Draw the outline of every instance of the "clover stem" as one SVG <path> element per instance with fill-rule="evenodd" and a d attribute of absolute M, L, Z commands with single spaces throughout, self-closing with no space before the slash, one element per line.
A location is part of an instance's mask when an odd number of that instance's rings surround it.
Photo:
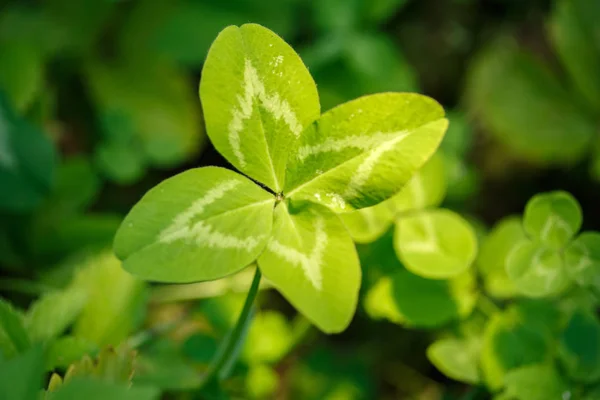
<path fill-rule="evenodd" d="M 212 361 L 207 372 L 204 380 L 202 386 L 208 384 L 215 379 L 220 380 L 225 379 L 232 366 L 236 359 L 244 339 L 248 327 L 248 323 L 252 313 L 253 304 L 258 292 L 261 276 L 260 268 L 256 268 L 255 274 L 241 312 L 235 325 L 224 340 Z"/>

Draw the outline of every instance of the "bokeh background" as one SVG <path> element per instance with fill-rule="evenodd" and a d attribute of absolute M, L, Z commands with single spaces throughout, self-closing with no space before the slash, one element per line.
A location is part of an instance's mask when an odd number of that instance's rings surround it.
<path fill-rule="evenodd" d="M 538 192 L 561 189 L 571 192 L 582 205 L 585 229 L 600 229 L 600 4 L 593 0 L 82 0 L 0 1 L 0 295 L 24 311 L 41 295 L 58 292 L 65 303 L 82 305 L 66 311 L 55 303 L 45 309 L 50 320 L 63 318 L 66 322 L 56 333 L 37 329 L 39 338 L 59 338 L 46 370 L 62 371 L 85 354 L 124 343 L 137 349 L 135 381 L 159 387 L 167 398 L 193 398 L 201 372 L 236 317 L 253 272 L 249 270 L 225 281 L 181 286 L 143 284 L 123 272 L 109 250 L 112 239 L 124 215 L 145 192 L 164 179 L 191 167 L 227 164 L 206 138 L 198 92 L 202 64 L 211 43 L 224 26 L 255 21 L 275 31 L 297 50 L 317 82 L 323 110 L 365 94 L 387 91 L 421 92 L 434 98 L 445 106 L 452 124 L 442 147 L 448 189 L 443 206 L 462 213 L 481 236 L 502 217 L 521 213 L 528 199 Z M 426 357 L 426 348 L 449 321 L 430 327 L 378 318 L 361 303 L 348 331 L 331 337 L 316 332 L 278 293 L 265 289 L 259 297 L 260 308 L 226 390 L 238 398 L 349 399 L 490 399 L 485 385 L 471 385 L 446 378 Z M 365 278 L 362 291 L 367 293 L 375 279 L 398 263 L 385 237 L 374 244 L 359 246 Z"/>

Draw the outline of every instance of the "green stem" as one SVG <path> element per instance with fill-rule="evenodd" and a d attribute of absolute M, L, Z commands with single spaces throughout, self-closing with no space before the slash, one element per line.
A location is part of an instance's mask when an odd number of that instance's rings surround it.
<path fill-rule="evenodd" d="M 220 349 L 211 363 L 202 385 L 203 386 L 215 379 L 223 379 L 222 373 L 232 365 L 242 341 L 247 327 L 254 301 L 257 295 L 261 278 L 261 271 L 257 268 L 241 313 L 233 329 L 226 338 Z"/>
<path fill-rule="evenodd" d="M 500 312 L 501 310 L 490 298 L 485 295 L 486 294 L 481 293 L 478 300 L 478 308 L 482 311 L 485 316 L 490 317 L 495 314 Z"/>

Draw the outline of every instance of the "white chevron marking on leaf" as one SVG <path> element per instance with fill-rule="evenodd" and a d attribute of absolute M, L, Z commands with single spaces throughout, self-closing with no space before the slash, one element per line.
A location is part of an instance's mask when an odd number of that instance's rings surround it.
<path fill-rule="evenodd" d="M 362 188 L 369 178 L 377 162 L 383 154 L 393 149 L 395 145 L 396 145 L 407 137 L 409 133 L 401 134 L 397 133 L 394 138 L 381 144 L 370 151 L 370 153 L 360 165 L 350 181 L 348 186 L 343 196 L 345 198 L 353 197 L 357 195 L 359 190 Z"/>
<path fill-rule="evenodd" d="M 164 242 L 169 242 L 192 235 L 193 226 L 189 224 L 197 217 L 204 213 L 205 207 L 224 197 L 226 193 L 230 191 L 241 183 L 237 180 L 229 180 L 223 182 L 211 189 L 207 191 L 204 197 L 197 200 L 188 208 L 180 214 L 176 216 L 172 223 L 159 234 L 159 241 Z"/>
<path fill-rule="evenodd" d="M 316 215 L 314 226 L 315 236 L 315 245 L 309 256 L 292 247 L 284 245 L 273 238 L 268 245 L 269 250 L 278 255 L 291 264 L 296 266 L 300 266 L 303 270 L 305 275 L 312 284 L 318 291 L 322 290 L 322 278 L 321 265 L 323 261 L 323 255 L 328 242 L 328 237 L 324 229 L 324 219 L 320 216 Z"/>
<path fill-rule="evenodd" d="M 328 138 L 323 142 L 313 145 L 307 145 L 299 148 L 297 155 L 299 161 L 302 162 L 310 156 L 328 152 L 339 152 L 349 148 L 354 148 L 358 149 L 369 150 L 381 143 L 388 142 L 392 140 L 397 139 L 399 135 L 404 136 L 408 134 L 407 130 L 398 132 L 386 133 L 380 132 L 370 135 L 355 135 L 349 136 L 339 139 Z"/>
<path fill-rule="evenodd" d="M 234 108 L 231 121 L 228 127 L 229 133 L 229 143 L 232 148 L 234 154 L 243 168 L 246 164 L 245 157 L 241 150 L 240 133 L 244 127 L 243 122 L 251 117 L 255 99 L 258 99 L 265 109 L 271 113 L 278 120 L 283 120 L 297 138 L 298 138 L 303 128 L 298 121 L 288 102 L 280 97 L 278 93 L 268 94 L 257 72 L 250 61 L 246 59 L 244 73 L 244 91 L 243 95 L 238 95 L 239 108 Z"/>
<path fill-rule="evenodd" d="M 261 242 L 264 239 L 265 235 L 254 237 L 239 238 L 228 234 L 216 231 L 214 227 L 202 221 L 199 221 L 193 225 L 179 230 L 161 238 L 161 242 L 166 243 L 170 243 L 177 240 L 186 240 L 195 242 L 198 246 L 206 246 L 210 248 L 233 249 L 240 249 L 250 251 L 254 250 Z"/>

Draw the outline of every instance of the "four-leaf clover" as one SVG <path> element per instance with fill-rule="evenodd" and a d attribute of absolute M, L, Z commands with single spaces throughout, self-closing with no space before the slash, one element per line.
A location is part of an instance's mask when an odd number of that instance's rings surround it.
<path fill-rule="evenodd" d="M 294 50 L 270 30 L 254 24 L 231 26 L 223 30 L 212 45 L 203 68 L 200 92 L 208 136 L 218 151 L 244 175 L 223 168 L 209 167 L 188 170 L 159 184 L 145 195 L 126 217 L 115 238 L 114 249 L 127 271 L 149 280 L 167 282 L 188 282 L 218 279 L 237 272 L 256 261 L 261 272 L 293 305 L 324 332 L 338 332 L 346 328 L 354 314 L 361 277 L 359 262 L 352 239 L 337 214 L 375 205 L 395 195 L 437 149 L 447 127 L 442 107 L 432 99 L 418 94 L 388 93 L 366 96 L 339 106 L 321 115 L 316 86 L 308 71 Z"/>

